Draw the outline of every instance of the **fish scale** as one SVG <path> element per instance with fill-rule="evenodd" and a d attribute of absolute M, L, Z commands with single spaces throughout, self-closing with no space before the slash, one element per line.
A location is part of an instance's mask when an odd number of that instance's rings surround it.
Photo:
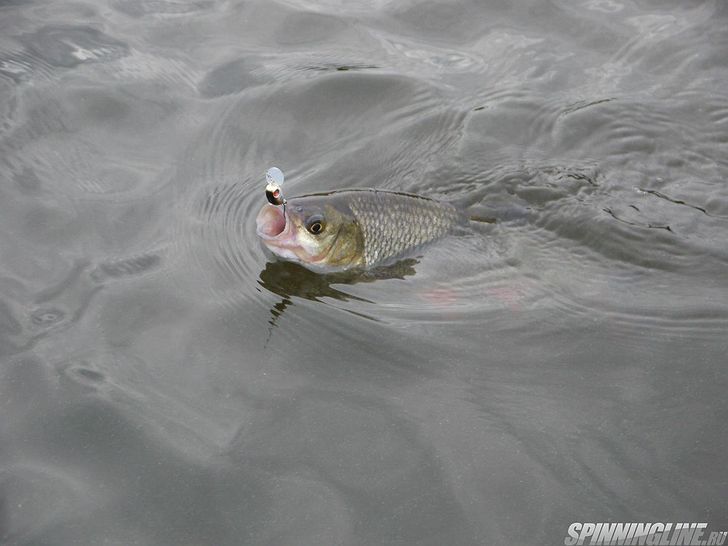
<path fill-rule="evenodd" d="M 445 235 L 457 221 L 459 216 L 455 208 L 448 204 L 439 202 L 428 198 L 412 195 L 378 191 L 353 192 L 349 206 L 361 228 L 364 238 L 364 260 L 367 265 L 375 264 L 395 257 Z"/>

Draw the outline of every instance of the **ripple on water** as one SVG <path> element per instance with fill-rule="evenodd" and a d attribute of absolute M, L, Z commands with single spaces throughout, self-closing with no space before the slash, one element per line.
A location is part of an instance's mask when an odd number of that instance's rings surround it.
<path fill-rule="evenodd" d="M 445 41 L 460 43 L 466 43 L 480 37 L 491 29 L 487 26 L 495 23 L 483 13 L 485 5 L 478 2 L 460 2 L 456 4 L 446 4 L 432 0 L 415 2 L 403 2 L 399 4 L 392 4 L 393 8 L 389 14 L 397 24 L 398 34 L 410 34 L 418 37 L 427 36 L 430 42 Z"/>
<path fill-rule="evenodd" d="M 15 85 L 8 81 L 0 78 L 0 137 L 13 128 L 17 114 L 18 102 L 18 98 L 16 92 Z"/>
<path fill-rule="evenodd" d="M 211 69 L 197 86 L 198 91 L 204 98 L 214 98 L 238 93 L 260 85 L 275 83 L 281 88 L 287 81 L 319 78 L 326 72 L 342 72 L 372 70 L 379 68 L 349 54 L 343 60 L 337 56 L 322 54 L 292 52 L 282 57 L 256 57 L 249 54 L 243 57 L 227 61 Z"/>
<path fill-rule="evenodd" d="M 185 175 L 178 178 L 191 181 L 190 172 L 199 180 L 222 180 L 237 176 L 248 176 L 254 168 L 256 177 L 272 164 L 277 164 L 286 172 L 288 192 L 300 193 L 329 189 L 367 185 L 383 187 L 383 180 L 372 178 L 372 166 L 391 165 L 391 172 L 405 177 L 424 170 L 426 165 L 458 138 L 462 114 L 458 111 L 444 107 L 441 95 L 435 88 L 411 78 L 398 75 L 351 71 L 307 71 L 304 77 L 291 79 L 284 87 L 251 91 L 231 98 L 197 135 L 179 170 Z M 297 184 L 305 184 L 305 191 L 296 190 Z M 415 138 L 418 129 L 426 135 Z M 279 127 L 288 127 L 282 133 Z"/>
<path fill-rule="evenodd" d="M 629 17 L 626 21 L 636 32 L 620 49 L 613 60 L 622 65 L 631 67 L 639 73 L 652 74 L 665 74 L 672 77 L 682 73 L 696 61 L 700 62 L 700 53 L 705 35 L 705 23 L 715 16 L 720 7 L 714 1 L 696 4 L 683 4 L 678 12 L 671 9 L 670 13 L 659 13 L 656 9 L 650 13 L 642 13 Z M 660 85 L 664 85 L 665 81 L 661 80 Z M 684 81 L 684 75 L 680 79 Z"/>
<path fill-rule="evenodd" d="M 416 189 L 427 194 L 448 178 L 446 194 L 477 213 L 484 205 L 523 203 L 529 214 L 526 222 L 495 224 L 465 237 L 453 237 L 433 251 L 428 250 L 417 276 L 409 283 L 424 296 L 410 301 L 389 300 L 383 314 L 391 322 L 392 316 L 409 320 L 455 324 L 480 324 L 499 313 L 505 325 L 532 320 L 551 309 L 566 320 L 605 321 L 620 329 L 624 338 L 636 338 L 651 330 L 655 336 L 714 335 L 728 324 L 728 313 L 721 301 L 705 306 L 713 287 L 692 288 L 683 273 L 701 270 L 712 271 L 724 268 L 728 255 L 717 253 L 712 244 L 698 236 L 725 230 L 725 218 L 712 218 L 693 200 L 705 195 L 706 181 L 684 185 L 680 200 L 654 191 L 635 191 L 625 187 L 625 181 L 592 162 L 523 159 L 516 161 L 495 157 L 459 157 L 435 172 Z M 426 278 L 449 279 L 434 291 L 420 290 Z M 365 290 L 355 290 L 355 295 L 377 302 L 377 296 Z M 669 224 L 681 226 L 677 232 L 663 228 Z M 682 294 L 681 302 L 676 312 L 676 294 Z M 444 263 L 453 263 L 449 277 Z"/>
<path fill-rule="evenodd" d="M 166 135 L 180 119 L 173 116 L 175 108 L 170 103 L 153 98 L 144 84 L 132 84 L 130 88 L 89 86 L 67 86 L 57 91 L 52 101 L 42 93 L 29 88 L 24 94 L 25 111 L 22 123 L 13 128 L 13 137 L 0 144 L 6 160 L 17 169 L 24 165 L 33 165 L 33 173 L 43 187 L 52 188 L 55 193 L 79 197 L 104 197 L 110 194 L 131 196 L 138 191 L 158 191 L 164 183 L 159 178 L 168 167 L 159 157 L 177 145 L 174 139 L 158 138 L 151 147 L 148 140 L 137 137 L 142 128 L 152 135 Z"/>
<path fill-rule="evenodd" d="M 275 33 L 275 42 L 283 46 L 297 46 L 331 41 L 335 40 L 337 35 L 345 31 L 348 26 L 345 20 L 339 17 L 312 12 L 296 11 L 285 17 Z"/>
<path fill-rule="evenodd" d="M 26 275 L 22 282 L 14 279 L 12 275 L 20 275 L 23 271 L 13 272 L 7 271 L 3 282 L 14 287 L 9 296 L 0 298 L 0 353 L 16 354 L 36 346 L 45 338 L 52 339 L 83 320 L 94 297 L 104 286 L 103 282 L 145 273 L 158 267 L 161 261 L 161 252 L 150 252 L 122 259 L 101 261 L 93 270 L 86 261 L 67 263 L 61 260 L 54 260 L 51 265 L 56 266 L 54 271 L 37 272 L 41 265 L 37 261 L 33 263 L 36 276 Z M 35 287 L 42 281 L 42 289 Z"/>
<path fill-rule="evenodd" d="M 175 97 L 192 94 L 196 88 L 200 75 L 198 71 L 178 53 L 166 55 L 152 54 L 145 51 L 134 50 L 133 54 L 123 57 L 113 64 L 101 65 L 97 73 L 103 73 L 108 79 L 127 84 L 133 81 L 146 83 L 144 88 L 149 89 L 151 96 L 159 103 L 173 104 L 172 101 L 163 100 L 162 97 Z"/>
<path fill-rule="evenodd" d="M 206 407 L 194 401 L 196 394 L 186 391 L 182 381 L 171 383 L 163 377 L 163 371 L 155 369 L 139 356 L 121 351 L 98 351 L 90 350 L 69 357 L 53 364 L 69 397 L 79 399 L 82 405 L 96 404 L 111 413 L 120 414 L 136 422 L 155 438 L 176 445 L 175 449 L 193 456 L 201 455 L 229 440 L 224 413 L 214 408 Z"/>
<path fill-rule="evenodd" d="M 203 286 L 217 303 L 236 306 L 255 297 L 251 290 L 258 273 L 260 264 L 264 259 L 258 243 L 254 230 L 254 219 L 262 202 L 258 193 L 250 190 L 252 183 L 241 182 L 226 184 L 209 184 L 189 195 L 185 206 L 181 211 L 177 226 L 178 234 L 175 238 L 179 245 L 180 257 L 185 262 L 194 264 L 195 284 Z M 205 279 L 200 283 L 198 275 Z"/>
<path fill-rule="evenodd" d="M 250 87 L 265 83 L 270 80 L 267 71 L 262 70 L 261 64 L 247 56 L 246 57 L 233 60 L 216 67 L 207 74 L 198 86 L 198 90 L 203 97 L 212 98 L 238 93 Z"/>
<path fill-rule="evenodd" d="M 7 79 L 19 84 L 33 79 L 42 80 L 49 79 L 53 74 L 54 68 L 42 59 L 30 52 L 20 51 L 5 51 L 0 54 L 0 75 Z"/>
<path fill-rule="evenodd" d="M 315 13 L 319 12 L 329 14 L 333 12 L 338 12 L 350 14 L 355 13 L 365 13 L 369 14 L 378 11 L 383 7 L 390 4 L 396 4 L 396 0 L 278 0 L 278 3 L 289 6 L 296 10 L 304 10 Z"/>
<path fill-rule="evenodd" d="M 143 17 L 149 15 L 171 16 L 180 15 L 186 15 L 211 8 L 214 3 L 210 0 L 196 0 L 190 1 L 168 0 L 118 0 L 111 3 L 114 9 L 133 17 Z"/>
<path fill-rule="evenodd" d="M 79 356 L 55 365 L 56 370 L 62 374 L 63 378 L 88 389 L 88 391 L 109 397 L 109 391 L 114 388 L 114 374 L 113 365 L 120 360 L 112 355 L 98 354 L 93 353 Z M 123 374 L 133 377 L 140 363 L 124 359 L 127 367 Z"/>
<path fill-rule="evenodd" d="M 121 58 L 128 54 L 129 48 L 127 44 L 91 27 L 73 26 L 46 26 L 33 33 L 24 34 L 19 38 L 31 52 L 50 65 L 62 68 L 71 68 L 84 63 L 101 62 L 107 62 Z"/>
<path fill-rule="evenodd" d="M 35 310 L 31 314 L 31 321 L 36 325 L 45 327 L 53 325 L 63 320 L 66 314 L 62 309 L 52 308 L 43 308 Z"/>
<path fill-rule="evenodd" d="M 131 276 L 141 275 L 158 268 L 162 262 L 162 252 L 149 252 L 138 255 L 104 261 L 97 265 L 90 273 L 91 278 L 98 282 L 108 278 L 115 279 Z"/>

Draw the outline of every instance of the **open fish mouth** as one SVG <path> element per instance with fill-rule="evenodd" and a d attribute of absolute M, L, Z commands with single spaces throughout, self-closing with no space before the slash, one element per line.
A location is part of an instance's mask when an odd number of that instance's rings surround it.
<path fill-rule="evenodd" d="M 305 261 L 302 257 L 306 253 L 297 237 L 297 232 L 294 224 L 281 206 L 265 205 L 260 211 L 256 219 L 256 230 L 264 245 L 275 254 L 284 259 L 297 262 Z"/>
<path fill-rule="evenodd" d="M 259 236 L 266 240 L 276 239 L 287 231 L 288 224 L 286 216 L 281 207 L 266 205 L 260 211 L 256 219 L 256 230 Z"/>
<path fill-rule="evenodd" d="M 300 238 L 300 233 L 297 227 L 299 221 L 298 217 L 294 222 L 286 211 L 285 200 L 283 200 L 280 191 L 280 185 L 283 180 L 283 175 L 279 169 L 273 168 L 266 173 L 266 179 L 268 183 L 266 187 L 266 193 L 269 203 L 261 208 L 256 218 L 256 231 L 265 246 L 276 255 L 284 259 L 300 263 L 306 260 L 309 254 L 306 250 L 304 242 Z"/>

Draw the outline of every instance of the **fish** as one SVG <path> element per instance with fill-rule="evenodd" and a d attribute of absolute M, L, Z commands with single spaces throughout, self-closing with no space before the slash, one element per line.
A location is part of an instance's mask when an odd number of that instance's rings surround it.
<path fill-rule="evenodd" d="M 464 220 L 464 214 L 452 204 L 419 195 L 375 189 L 352 189 L 298 196 L 289 199 L 282 205 L 265 204 L 256 217 L 256 231 L 262 242 L 273 254 L 284 260 L 298 263 L 310 270 L 320 272 L 335 272 L 370 268 L 395 262 L 450 233 L 453 228 Z"/>

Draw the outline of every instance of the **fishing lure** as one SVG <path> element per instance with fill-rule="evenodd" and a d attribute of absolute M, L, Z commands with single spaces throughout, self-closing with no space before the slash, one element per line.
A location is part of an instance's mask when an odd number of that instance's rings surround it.
<path fill-rule="evenodd" d="M 280 169 L 276 167 L 271 167 L 266 173 L 266 196 L 269 203 L 275 206 L 285 206 L 286 201 L 283 199 L 281 186 L 284 181 L 284 175 Z"/>

